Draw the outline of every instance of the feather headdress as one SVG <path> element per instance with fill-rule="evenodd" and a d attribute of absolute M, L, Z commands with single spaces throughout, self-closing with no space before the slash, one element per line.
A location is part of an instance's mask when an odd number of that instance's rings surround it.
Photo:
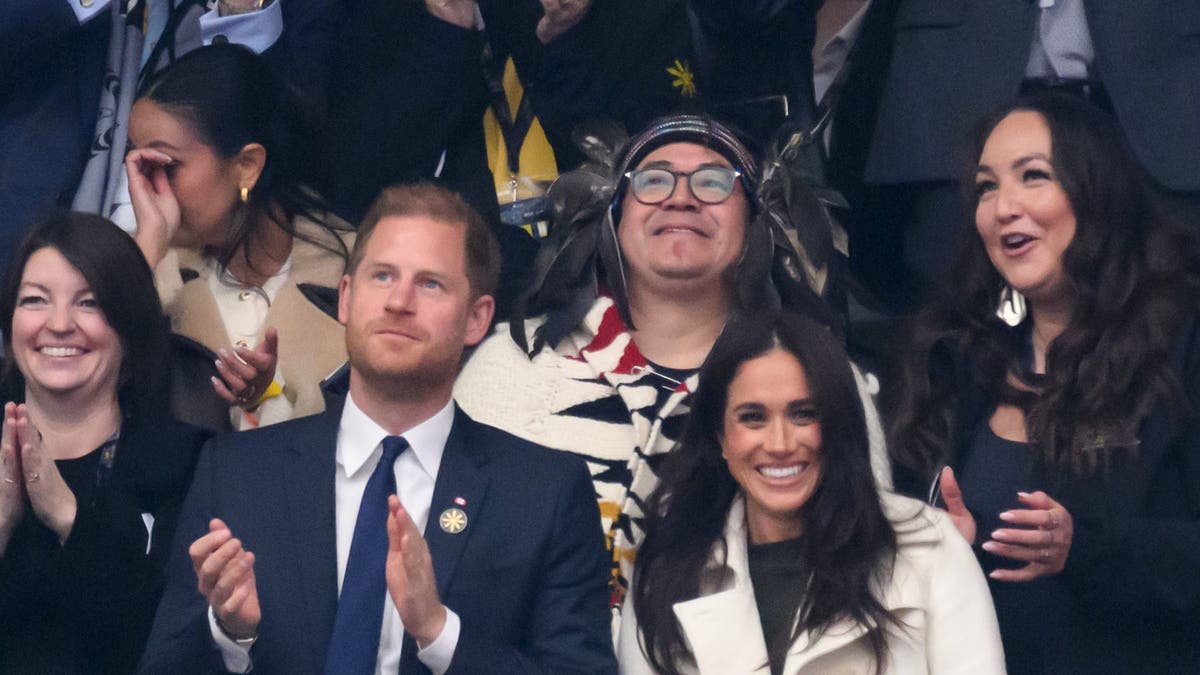
<path fill-rule="evenodd" d="M 773 144 L 763 173 L 753 153 L 733 129 L 711 118 L 693 115 L 678 115 L 659 119 L 631 140 L 615 122 L 585 122 L 572 137 L 588 159 L 578 168 L 559 177 L 548 191 L 548 207 L 555 228 L 538 255 L 532 287 L 517 307 L 510 325 L 511 338 L 531 356 L 547 344 L 553 347 L 580 324 L 602 289 L 612 296 L 624 323 L 633 329 L 623 260 L 617 234 L 626 172 L 656 148 L 669 143 L 688 142 L 703 145 L 725 156 L 741 174 L 751 205 L 751 217 L 746 226 L 742 256 L 727 273 L 738 311 L 749 312 L 787 307 L 836 328 L 841 320 L 823 299 L 832 288 L 829 261 L 834 258 L 832 220 L 820 195 L 810 187 L 802 172 L 789 169 L 786 142 L 777 151 Z M 541 314 L 547 318 L 535 333 L 533 346 L 526 341 L 524 318 Z"/>

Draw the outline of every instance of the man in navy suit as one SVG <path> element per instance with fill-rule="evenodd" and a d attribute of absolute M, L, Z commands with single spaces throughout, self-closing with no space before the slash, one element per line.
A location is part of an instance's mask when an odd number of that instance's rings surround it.
<path fill-rule="evenodd" d="M 348 394 L 319 415 L 213 440 L 204 450 L 185 507 L 167 584 L 142 666 L 143 672 L 374 673 L 615 672 L 606 604 L 607 564 L 591 482 L 583 463 L 473 421 L 453 405 L 450 392 L 465 348 L 482 340 L 492 318 L 498 264 L 495 242 L 483 221 L 456 195 L 430 184 L 386 189 L 364 221 L 339 292 L 339 320 L 345 327 L 350 366 Z"/>

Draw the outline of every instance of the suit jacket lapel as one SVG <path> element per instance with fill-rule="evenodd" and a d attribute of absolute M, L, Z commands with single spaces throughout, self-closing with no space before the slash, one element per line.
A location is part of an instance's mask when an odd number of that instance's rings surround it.
<path fill-rule="evenodd" d="M 430 550 L 439 596 L 445 597 L 458 562 L 474 529 L 472 525 L 481 512 L 488 482 L 481 468 L 488 461 L 485 449 L 476 447 L 474 437 L 477 424 L 456 407 L 454 423 L 446 444 L 436 482 L 424 535 Z M 451 508 L 460 510 L 466 515 L 465 526 L 454 534 L 454 523 L 447 522 L 445 528 L 440 520 Z"/>
<path fill-rule="evenodd" d="M 282 535 L 290 538 L 300 576 L 299 601 L 303 603 L 310 622 L 308 634 L 317 638 L 310 641 L 315 673 L 324 669 L 328 637 L 331 633 L 337 606 L 337 574 L 334 483 L 337 434 L 342 405 L 331 405 L 321 416 L 313 420 L 311 432 L 294 435 L 281 475 L 286 494 L 289 514 L 287 529 Z"/>

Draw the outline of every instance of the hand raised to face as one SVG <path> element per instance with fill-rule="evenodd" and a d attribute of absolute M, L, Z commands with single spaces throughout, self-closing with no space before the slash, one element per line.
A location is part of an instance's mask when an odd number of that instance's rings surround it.
<path fill-rule="evenodd" d="M 180 226 L 181 220 L 181 208 L 168 180 L 167 167 L 172 164 L 172 158 L 161 152 L 146 147 L 130 151 L 124 160 L 128 178 L 130 196 L 137 224 L 135 240 L 145 256 L 150 267 L 154 269 L 166 254 Z"/>
<path fill-rule="evenodd" d="M 441 633 L 446 621 L 446 609 L 442 604 L 438 595 L 429 549 L 420 532 L 395 495 L 391 495 L 388 502 L 390 512 L 387 524 L 389 544 L 386 566 L 386 577 L 389 594 L 399 613 L 406 630 L 415 637 L 419 645 L 425 646 L 434 641 Z"/>

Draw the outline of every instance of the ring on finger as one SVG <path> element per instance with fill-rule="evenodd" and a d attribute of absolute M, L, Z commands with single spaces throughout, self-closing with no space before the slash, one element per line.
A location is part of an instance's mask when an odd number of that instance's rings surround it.
<path fill-rule="evenodd" d="M 9 477 L 4 477 L 2 482 L 9 484 L 14 484 L 18 481 L 16 479 Z"/>
<path fill-rule="evenodd" d="M 26 476 L 26 483 L 32 483 L 36 482 L 40 480 L 40 476 L 39 472 L 34 472 L 31 474 Z"/>
<path fill-rule="evenodd" d="M 1050 552 L 1048 548 L 1041 549 L 1041 561 L 1044 562 L 1048 560 L 1050 556 Z"/>

